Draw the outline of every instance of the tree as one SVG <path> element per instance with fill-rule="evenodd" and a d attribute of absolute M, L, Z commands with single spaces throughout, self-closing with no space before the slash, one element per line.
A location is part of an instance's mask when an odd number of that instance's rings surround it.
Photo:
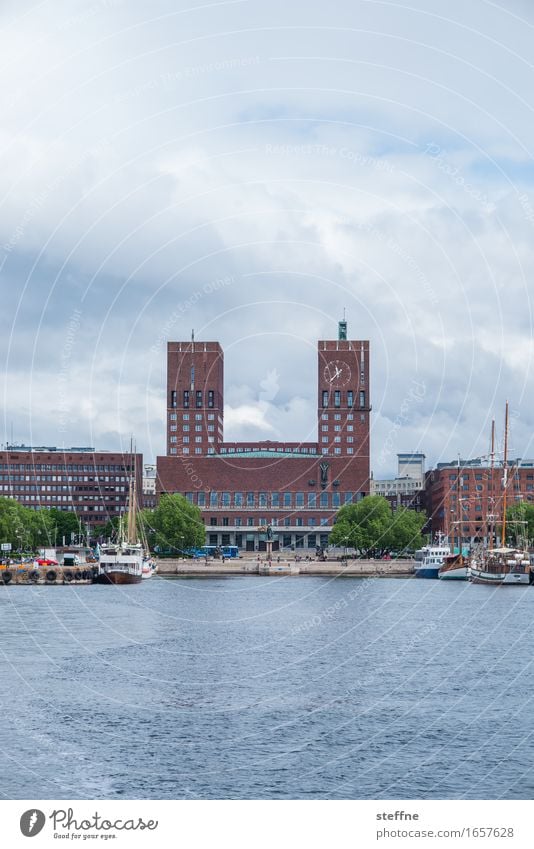
<path fill-rule="evenodd" d="M 507 540 L 518 546 L 527 544 L 534 539 L 534 504 L 518 502 L 510 506 L 506 511 L 507 525 Z"/>
<path fill-rule="evenodd" d="M 381 553 L 391 550 L 401 550 L 407 548 L 419 548 L 422 544 L 421 530 L 426 520 L 425 515 L 402 507 L 393 513 L 387 500 L 381 496 L 369 496 L 354 504 L 344 506 L 339 510 L 330 538 L 331 544 L 352 547 L 367 555 L 376 552 Z"/>
<path fill-rule="evenodd" d="M 199 547 L 205 545 L 205 528 L 202 519 L 201 511 L 184 497 L 178 494 L 162 495 L 157 507 L 153 511 L 147 510 L 142 511 L 140 515 L 140 521 L 152 548 L 156 546 L 165 550 L 169 549 L 179 551 L 192 547 Z"/>
<path fill-rule="evenodd" d="M 83 531 L 80 519 L 75 512 L 67 511 L 63 511 L 56 508 L 51 508 L 48 512 L 54 528 L 53 542 L 58 545 L 63 545 L 63 538 L 68 546 L 71 542 L 71 535 L 79 536 L 83 534 Z"/>

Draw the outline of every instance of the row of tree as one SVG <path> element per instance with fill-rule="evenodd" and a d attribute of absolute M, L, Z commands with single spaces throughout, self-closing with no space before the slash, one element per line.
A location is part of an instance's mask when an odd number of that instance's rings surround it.
<path fill-rule="evenodd" d="M 380 496 L 369 496 L 354 504 L 346 505 L 339 510 L 330 538 L 330 544 L 355 549 L 366 555 L 420 548 L 423 543 L 422 531 L 426 518 L 423 514 L 404 508 L 392 513 L 388 501 Z M 13 551 L 33 551 L 37 548 L 62 544 L 64 538 L 68 545 L 74 537 L 85 536 L 85 529 L 75 513 L 55 509 L 33 511 L 13 499 L 0 497 L 0 541 L 11 543 Z M 178 494 L 162 496 L 155 510 L 142 510 L 139 515 L 139 527 L 146 537 L 151 548 L 182 551 L 191 547 L 199 547 L 205 544 L 205 530 L 200 510 Z M 534 538 L 534 504 L 514 504 L 507 511 L 507 544 L 520 545 Z M 117 532 L 118 518 L 114 518 L 101 528 L 92 530 L 100 540 L 112 537 Z"/>
<path fill-rule="evenodd" d="M 26 552 L 35 551 L 37 548 L 58 545 L 65 539 L 68 544 L 71 540 L 71 534 L 80 535 L 83 531 L 79 520 L 75 514 L 58 510 L 54 508 L 35 511 L 24 506 L 14 499 L 4 497 L 0 497 L 0 542 L 10 543 L 13 551 Z"/>

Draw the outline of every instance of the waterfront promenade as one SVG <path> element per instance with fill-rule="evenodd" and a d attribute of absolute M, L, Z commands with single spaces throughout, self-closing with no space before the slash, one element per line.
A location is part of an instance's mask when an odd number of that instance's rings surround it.
<path fill-rule="evenodd" d="M 163 576 L 211 576 L 255 574 L 260 575 L 316 576 L 389 577 L 407 577 L 413 575 L 414 561 L 409 559 L 395 560 L 374 560 L 352 559 L 345 562 L 333 561 L 281 559 L 279 563 L 275 557 L 270 564 L 266 559 L 249 558 L 240 558 L 227 561 L 211 560 L 207 563 L 203 560 L 179 559 L 164 559 L 158 561 L 158 575 Z"/>

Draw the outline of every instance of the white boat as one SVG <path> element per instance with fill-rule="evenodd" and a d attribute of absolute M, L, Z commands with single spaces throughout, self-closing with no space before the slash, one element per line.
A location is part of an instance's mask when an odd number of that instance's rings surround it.
<path fill-rule="evenodd" d="M 126 535 L 124 533 L 122 516 L 119 523 L 119 540 L 114 543 L 105 543 L 100 546 L 100 556 L 98 573 L 95 579 L 95 583 L 128 584 L 140 583 L 143 577 L 143 565 L 145 557 L 144 545 L 139 541 L 136 520 L 136 484 L 135 463 L 134 459 L 133 468 L 130 474 L 128 508 L 128 517 Z M 130 456 L 134 457 L 132 449 Z"/>
<path fill-rule="evenodd" d="M 417 552 L 414 569 L 415 577 L 437 579 L 440 567 L 443 565 L 445 558 L 451 554 L 450 546 L 444 542 L 444 538 L 442 534 L 438 534 L 436 543 L 424 547 Z"/>
<path fill-rule="evenodd" d="M 441 580 L 468 580 L 470 573 L 469 561 L 461 554 L 451 554 L 445 557 L 442 565 L 438 571 L 438 578 Z"/>
<path fill-rule="evenodd" d="M 150 558 L 145 555 L 142 566 L 142 580 L 150 579 L 157 569 L 155 562 Z"/>

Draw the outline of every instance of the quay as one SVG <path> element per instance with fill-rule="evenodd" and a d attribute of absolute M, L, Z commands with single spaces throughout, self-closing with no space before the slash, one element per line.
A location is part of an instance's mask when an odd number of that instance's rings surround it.
<path fill-rule="evenodd" d="M 188 559 L 159 559 L 157 566 L 157 575 L 165 577 L 192 577 L 250 575 L 277 576 L 289 576 L 360 577 L 364 578 L 375 577 L 414 577 L 414 561 L 409 559 L 389 560 L 375 560 L 353 559 L 347 561 L 291 560 L 281 558 L 279 563 L 275 558 L 270 562 L 265 559 L 260 560 L 240 558 L 234 560 L 201 562 Z"/>

